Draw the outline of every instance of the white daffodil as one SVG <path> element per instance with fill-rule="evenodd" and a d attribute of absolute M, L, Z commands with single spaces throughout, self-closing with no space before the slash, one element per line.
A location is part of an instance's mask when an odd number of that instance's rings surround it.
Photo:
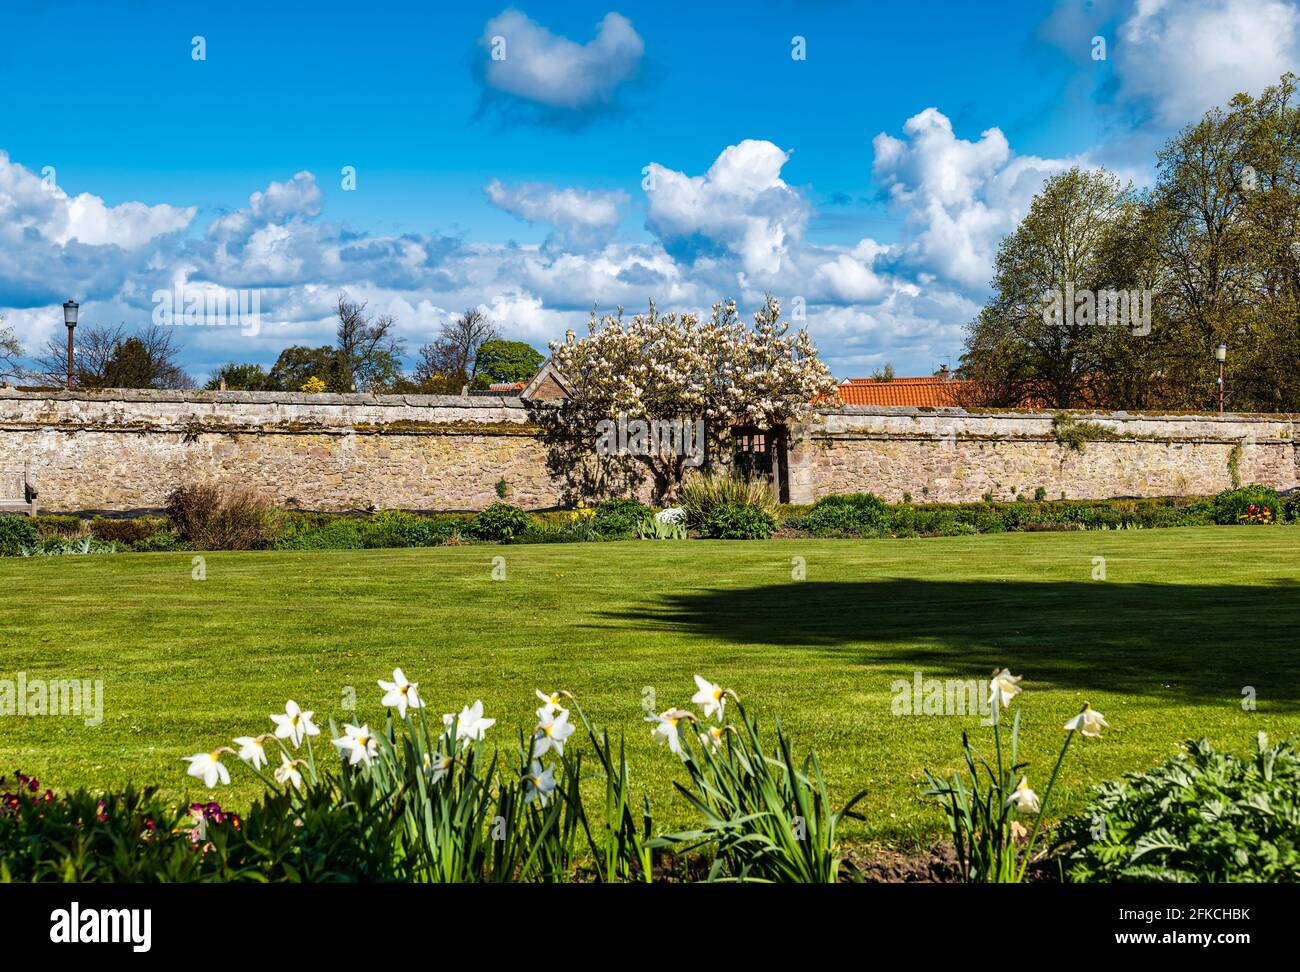
<path fill-rule="evenodd" d="M 1007 799 L 1006 804 L 1014 807 L 1018 813 L 1037 813 L 1041 807 L 1038 795 L 1028 786 L 1026 777 L 1022 776 L 1017 787 Z"/>
<path fill-rule="evenodd" d="M 562 695 L 558 692 L 548 694 L 536 689 L 536 695 L 544 704 L 537 710 L 539 720 L 543 719 L 547 715 L 551 715 L 559 711 L 562 707 L 560 701 Z"/>
<path fill-rule="evenodd" d="M 682 755 L 681 743 L 679 733 L 679 723 L 683 720 L 693 720 L 691 712 L 676 708 L 672 708 L 662 713 L 653 715 L 647 718 L 656 723 L 652 730 L 652 735 L 658 742 L 667 743 L 670 750 L 677 755 Z"/>
<path fill-rule="evenodd" d="M 299 760 L 290 761 L 286 754 L 281 753 L 281 766 L 274 770 L 274 779 L 281 784 L 289 783 L 296 788 L 303 789 L 303 778 L 297 767 Z"/>
<path fill-rule="evenodd" d="M 349 753 L 349 765 L 355 765 L 359 762 L 365 762 L 368 766 L 377 749 L 377 741 L 370 731 L 368 725 L 359 727 L 349 724 L 344 724 L 345 736 L 332 740 L 334 745 Z"/>
<path fill-rule="evenodd" d="M 485 736 L 486 731 L 495 724 L 496 720 L 483 718 L 483 703 L 479 699 L 471 706 L 464 707 L 458 716 L 453 716 L 455 727 L 456 739 L 462 742 L 467 749 L 473 742 L 482 740 Z M 445 716 L 443 724 L 449 724 Z"/>
<path fill-rule="evenodd" d="M 397 708 L 399 717 L 404 719 L 408 708 L 417 709 L 423 707 L 423 703 L 419 698 L 417 693 L 418 683 L 408 682 L 401 669 L 397 667 L 393 673 L 393 681 L 378 680 L 377 685 L 386 692 L 382 700 L 382 706 Z"/>
<path fill-rule="evenodd" d="M 535 749 L 534 754 L 539 757 L 553 749 L 562 756 L 565 742 L 576 729 L 569 721 L 569 711 L 561 708 L 557 713 L 548 714 L 541 718 L 534 732 Z"/>
<path fill-rule="evenodd" d="M 1022 691 L 1018 683 L 1022 680 L 1023 676 L 1012 676 L 1008 669 L 1004 668 L 999 671 L 995 670 L 989 684 L 990 692 L 989 703 L 995 707 L 1000 705 L 1004 708 L 1008 707 L 1015 696 Z"/>
<path fill-rule="evenodd" d="M 313 711 L 303 711 L 293 699 L 286 701 L 285 714 L 272 714 L 271 718 L 276 724 L 275 737 L 282 739 L 289 739 L 295 748 L 300 745 L 305 736 L 315 736 L 320 734 L 320 730 L 312 723 Z"/>
<path fill-rule="evenodd" d="M 255 770 L 267 765 L 268 760 L 263 743 L 264 736 L 251 737 L 245 736 L 234 739 L 235 744 L 240 747 L 238 751 L 238 758 L 250 763 Z"/>
<path fill-rule="evenodd" d="M 1085 702 L 1081 711 L 1064 725 L 1064 729 L 1072 731 L 1078 730 L 1086 737 L 1100 737 L 1102 728 L 1109 728 L 1108 724 L 1102 714 L 1092 709 L 1089 703 Z"/>
<path fill-rule="evenodd" d="M 530 803 L 539 799 L 544 805 L 557 786 L 554 776 L 553 767 L 549 766 L 543 768 L 540 762 L 534 760 L 531 764 L 529 771 L 524 777 L 525 789 L 525 802 Z"/>
<path fill-rule="evenodd" d="M 724 689 L 699 675 L 695 675 L 694 680 L 698 688 L 698 690 L 690 701 L 701 706 L 705 718 L 716 717 L 721 719 L 726 702 Z"/>
<path fill-rule="evenodd" d="M 230 784 L 230 778 L 228 770 L 220 761 L 220 754 L 231 751 L 223 748 L 209 753 L 202 753 L 184 757 L 190 764 L 186 774 L 201 779 L 208 788 L 216 787 L 218 780 L 224 785 Z"/>
<path fill-rule="evenodd" d="M 423 765 L 430 778 L 430 783 L 437 783 L 449 773 L 454 763 L 453 757 L 437 754 L 430 754 L 426 752 L 423 757 Z"/>
<path fill-rule="evenodd" d="M 716 752 L 720 752 L 722 747 L 724 737 L 725 737 L 726 728 L 722 726 L 709 726 L 705 732 L 700 732 L 699 737 L 701 744 Z"/>

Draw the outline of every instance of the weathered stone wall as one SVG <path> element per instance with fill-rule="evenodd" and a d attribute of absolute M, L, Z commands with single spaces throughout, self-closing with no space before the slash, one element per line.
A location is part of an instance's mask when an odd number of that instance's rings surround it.
<path fill-rule="evenodd" d="M 496 482 L 506 479 L 510 501 L 533 508 L 557 505 L 562 496 L 545 469 L 545 455 L 523 402 L 497 397 L 328 395 L 270 393 L 108 391 L 95 393 L 25 392 L 0 388 L 0 469 L 30 465 L 42 511 L 158 509 L 173 486 L 188 481 L 238 481 L 262 490 L 281 503 L 322 510 L 397 508 L 425 510 L 479 509 L 496 499 Z M 829 493 L 869 490 L 896 501 L 909 491 L 916 501 L 975 501 L 988 492 L 1001 500 L 1042 487 L 1051 499 L 1206 494 L 1231 486 L 1230 462 L 1235 462 L 1240 480 L 1290 488 L 1300 483 L 1300 459 L 1295 440 L 1297 416 L 1231 416 L 1104 413 L 1074 416 L 1106 426 L 1114 438 L 1086 441 L 1079 451 L 1060 441 L 1050 413 L 851 407 L 825 412 L 791 436 L 789 470 L 792 502 L 809 502 Z"/>
<path fill-rule="evenodd" d="M 824 412 L 797 436 L 790 455 L 791 501 L 808 502 L 832 493 L 867 489 L 895 502 L 910 492 L 916 501 L 955 502 L 979 501 L 986 493 L 1002 501 L 1043 488 L 1048 498 L 1099 498 L 1211 494 L 1232 486 L 1232 463 L 1242 483 L 1262 482 L 1283 490 L 1300 484 L 1300 458 L 1295 439 L 1297 416 L 1095 413 L 1069 413 L 1068 418 L 1106 428 L 1109 437 L 1084 441 L 1076 448 L 1063 441 L 1052 414 L 999 411 L 968 413 L 960 409 L 887 408 L 855 406 Z"/>
<path fill-rule="evenodd" d="M 543 449 L 520 400 L 494 397 L 327 395 L 269 393 L 116 391 L 93 393 L 35 393 L 0 390 L 0 467 L 30 463 L 41 510 L 158 509 L 173 486 L 190 481 L 238 482 L 259 488 L 281 503 L 321 510 L 380 508 L 433 509 L 479 509 L 496 499 L 496 482 L 507 480 L 510 501 L 533 508 L 555 505 L 560 497 L 546 472 Z"/>

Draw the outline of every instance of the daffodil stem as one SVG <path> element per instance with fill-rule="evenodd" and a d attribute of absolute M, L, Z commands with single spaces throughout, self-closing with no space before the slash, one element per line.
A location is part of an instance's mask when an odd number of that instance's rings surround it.
<path fill-rule="evenodd" d="M 1062 748 L 1047 786 L 1032 828 L 1017 880 L 1018 883 L 1023 881 L 1036 839 L 1040 829 L 1042 820 L 1047 810 L 1054 786 L 1065 757 L 1076 731 L 1071 729 Z"/>

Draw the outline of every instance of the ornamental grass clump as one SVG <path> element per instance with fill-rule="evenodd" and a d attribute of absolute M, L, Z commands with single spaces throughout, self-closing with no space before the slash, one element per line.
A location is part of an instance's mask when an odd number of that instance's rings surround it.
<path fill-rule="evenodd" d="M 1021 676 L 1014 676 L 1005 668 L 995 671 L 988 685 L 993 713 L 994 763 L 977 754 L 966 732 L 962 733 L 962 745 L 967 771 L 942 780 L 925 770 L 927 784 L 924 794 L 942 801 L 958 860 L 961 879 L 968 883 L 1018 883 L 1024 880 L 1039 835 L 1042 816 L 1049 803 L 1066 754 L 1077 732 L 1085 737 L 1099 737 L 1102 729 L 1109 727 L 1104 717 L 1085 701 L 1080 712 L 1064 724 L 1067 735 L 1041 800 L 1029 784 L 1026 763 L 1019 760 L 1020 710 L 1016 711 L 1009 740 L 1004 744 L 1000 715 L 1021 692 Z M 1033 824 L 1027 831 L 1021 820 L 1032 816 Z"/>

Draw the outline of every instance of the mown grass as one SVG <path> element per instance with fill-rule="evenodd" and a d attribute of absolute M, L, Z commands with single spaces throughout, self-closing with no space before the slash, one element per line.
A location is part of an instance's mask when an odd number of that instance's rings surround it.
<path fill-rule="evenodd" d="M 1094 533 L 1017 534 L 913 540 L 623 543 L 350 551 L 206 554 L 206 580 L 193 580 L 190 553 L 0 560 L 0 678 L 103 678 L 104 724 L 90 728 L 74 717 L 0 717 L 0 772 L 20 768 L 57 787 L 156 783 L 180 800 L 207 793 L 185 774 L 181 757 L 272 727 L 268 715 L 291 697 L 315 711 L 320 725 L 355 717 L 343 709 L 347 686 L 355 687 L 358 718 L 383 723 L 376 681 L 400 664 L 437 715 L 482 697 L 499 743 L 510 747 L 532 721 L 534 688 L 571 690 L 595 720 L 627 735 L 633 773 L 665 827 L 688 822 L 687 806 L 670 785 L 684 774 L 641 721 L 647 692 L 659 708 L 688 703 L 696 671 L 733 688 L 765 720 L 779 715 L 801 748 L 815 747 L 838 799 L 868 787 L 867 822 L 849 828 L 848 837 L 904 844 L 927 839 L 943 826 L 938 809 L 918 795 L 923 769 L 954 770 L 963 727 L 984 740 L 977 716 L 893 716 L 893 683 L 914 678 L 986 678 L 995 665 L 1024 675 L 1022 750 L 1033 778 L 1045 783 L 1066 720 L 1088 698 L 1115 728 L 1103 738 L 1074 747 L 1058 788 L 1061 810 L 1078 807 L 1088 784 L 1158 762 L 1190 736 L 1244 748 L 1260 729 L 1277 737 L 1300 732 L 1300 527 L 1227 528 Z M 238 785 L 217 797 L 239 806 L 254 794 L 250 775 L 233 766 Z M 493 557 L 505 557 L 505 580 L 492 580 Z M 1256 711 L 1241 707 L 1246 686 L 1254 687 Z M 806 580 L 791 578 L 796 556 L 806 563 Z M 1105 558 L 1106 581 L 1092 580 L 1098 557 Z"/>

